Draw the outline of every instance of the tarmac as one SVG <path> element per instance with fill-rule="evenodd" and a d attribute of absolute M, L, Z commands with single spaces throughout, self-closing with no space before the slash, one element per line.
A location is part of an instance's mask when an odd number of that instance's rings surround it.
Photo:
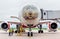
<path fill-rule="evenodd" d="M 27 36 L 27 32 L 21 34 L 21 36 L 16 36 L 18 35 L 14 33 L 13 36 L 9 36 L 8 34 L 9 33 L 2 30 L 0 30 L 0 39 L 60 39 L 60 31 L 54 32 L 43 31 L 45 32 L 43 33 L 37 33 L 37 31 L 33 31 L 33 37 L 29 37 Z"/>

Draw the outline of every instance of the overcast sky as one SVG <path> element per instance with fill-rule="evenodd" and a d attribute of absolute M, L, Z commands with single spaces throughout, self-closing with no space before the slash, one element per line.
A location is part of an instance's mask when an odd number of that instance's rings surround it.
<path fill-rule="evenodd" d="M 4 20 L 9 19 L 9 17 L 13 15 L 14 16 L 18 16 L 18 14 L 21 10 L 21 8 L 25 5 L 29 4 L 30 6 L 30 4 L 35 5 L 40 8 L 51 10 L 60 10 L 60 0 L 0 0 L 0 20 Z"/>

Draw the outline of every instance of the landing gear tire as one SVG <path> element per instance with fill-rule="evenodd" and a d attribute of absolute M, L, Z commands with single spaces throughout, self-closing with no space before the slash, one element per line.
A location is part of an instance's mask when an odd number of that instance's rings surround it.
<path fill-rule="evenodd" d="M 43 30 L 39 30 L 38 33 L 43 33 Z"/>
<path fill-rule="evenodd" d="M 33 32 L 28 32 L 28 36 L 33 36 Z"/>
<path fill-rule="evenodd" d="M 56 32 L 56 30 L 53 31 Z"/>
<path fill-rule="evenodd" d="M 40 30 L 37 32 L 40 33 Z"/>
<path fill-rule="evenodd" d="M 49 32 L 51 32 L 50 29 Z"/>
<path fill-rule="evenodd" d="M 15 33 L 19 32 L 17 33 L 19 33 L 21 32 L 16 30 Z"/>
<path fill-rule="evenodd" d="M 28 36 L 30 36 L 30 33 L 28 31 Z"/>
<path fill-rule="evenodd" d="M 43 33 L 43 30 L 41 30 L 41 33 Z"/>
<path fill-rule="evenodd" d="M 17 33 L 17 30 L 14 32 Z"/>
<path fill-rule="evenodd" d="M 31 32 L 31 36 L 33 36 L 33 32 Z"/>

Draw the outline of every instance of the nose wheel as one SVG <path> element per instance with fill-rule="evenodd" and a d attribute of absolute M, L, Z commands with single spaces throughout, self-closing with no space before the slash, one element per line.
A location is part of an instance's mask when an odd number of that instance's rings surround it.
<path fill-rule="evenodd" d="M 43 30 L 39 30 L 38 33 L 43 33 Z"/>
<path fill-rule="evenodd" d="M 33 36 L 33 32 L 31 32 L 31 26 L 33 26 L 33 24 L 28 24 L 29 28 L 29 33 L 28 31 L 27 35 L 32 37 Z"/>
<path fill-rule="evenodd" d="M 33 32 L 28 32 L 28 36 L 33 36 Z"/>

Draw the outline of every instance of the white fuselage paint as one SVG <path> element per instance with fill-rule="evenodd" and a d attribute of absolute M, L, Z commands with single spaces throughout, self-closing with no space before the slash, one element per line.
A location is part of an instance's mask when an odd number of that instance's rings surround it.
<path fill-rule="evenodd" d="M 20 17 L 20 14 L 19 14 L 19 18 L 20 18 L 21 22 L 23 24 L 27 26 L 27 24 L 33 24 L 33 26 L 38 24 L 39 22 L 40 21 L 39 14 L 41 16 L 40 10 L 37 9 L 37 7 L 30 5 L 23 7 L 23 9 L 22 9 L 22 13 Z M 29 17 L 30 16 L 29 13 L 32 13 L 31 17 Z M 24 17 L 28 17 L 29 19 L 25 19 Z M 31 17 L 34 17 L 31 19 Z M 34 20 L 33 18 L 35 18 Z M 30 20 L 29 20 L 30 19 Z"/>
<path fill-rule="evenodd" d="M 36 25 L 39 23 L 39 18 L 37 18 L 33 20 L 25 20 L 22 16 L 21 23 L 27 26 L 27 24 L 31 24 Z"/>

